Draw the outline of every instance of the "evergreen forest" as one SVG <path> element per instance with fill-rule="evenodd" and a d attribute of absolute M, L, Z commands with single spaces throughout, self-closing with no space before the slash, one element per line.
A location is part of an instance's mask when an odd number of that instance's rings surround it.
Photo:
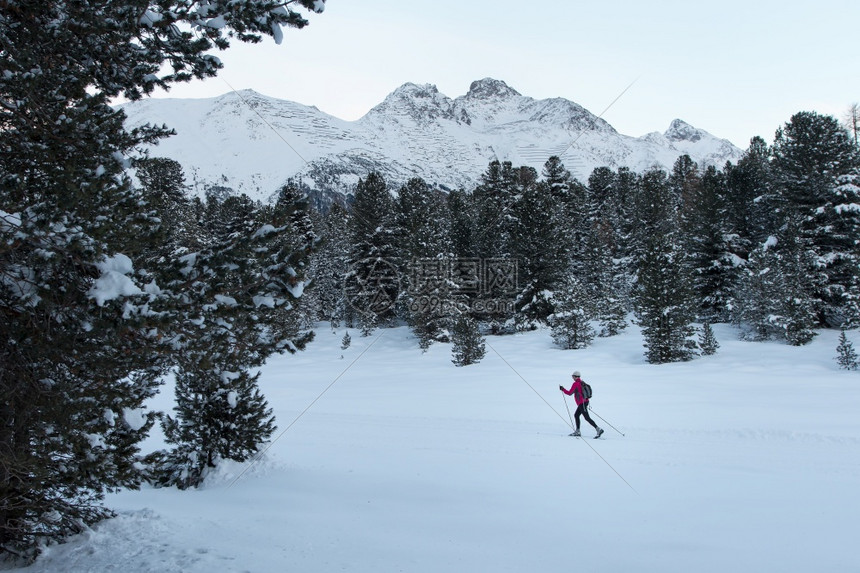
<path fill-rule="evenodd" d="M 584 183 L 572 177 L 558 157 L 549 157 L 541 171 L 492 160 L 475 188 L 444 193 L 416 178 L 399 187 L 389 187 L 380 175 L 372 173 L 360 181 L 349 200 L 312 215 L 320 246 L 311 257 L 312 285 L 300 303 L 306 325 L 324 321 L 356 327 L 366 335 L 378 327 L 404 322 L 411 327 L 422 349 L 437 341 L 451 341 L 458 320 L 464 316 L 481 326 L 474 332 L 500 334 L 548 327 L 561 348 L 585 348 L 595 336 L 613 336 L 633 322 L 642 327 L 646 359 L 652 363 L 678 362 L 711 352 L 710 323 L 736 323 L 744 340 L 779 340 L 794 346 L 810 342 L 818 328 L 855 328 L 860 318 L 860 178 L 860 150 L 836 119 L 813 112 L 799 112 L 777 131 L 772 146 L 757 136 L 737 164 L 702 167 L 682 155 L 669 172 L 655 167 L 643 173 L 605 167 L 595 169 Z"/>

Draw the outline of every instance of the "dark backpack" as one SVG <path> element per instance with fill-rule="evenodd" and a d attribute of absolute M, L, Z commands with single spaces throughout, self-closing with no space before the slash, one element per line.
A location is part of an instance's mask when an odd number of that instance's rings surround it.
<path fill-rule="evenodd" d="M 590 400 L 592 396 L 592 387 L 584 381 L 581 381 L 582 395 L 584 400 Z"/>

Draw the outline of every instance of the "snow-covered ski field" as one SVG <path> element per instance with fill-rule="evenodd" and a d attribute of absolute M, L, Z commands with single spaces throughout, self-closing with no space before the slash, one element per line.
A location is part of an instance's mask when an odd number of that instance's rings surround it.
<path fill-rule="evenodd" d="M 548 331 L 488 339 L 487 356 L 480 364 L 456 369 L 448 345 L 436 345 L 423 355 L 406 328 L 378 331 L 366 339 L 353 330 L 351 348 L 340 350 L 342 334 L 321 326 L 307 352 L 272 359 L 262 372 L 261 385 L 278 419 L 277 438 L 260 464 L 225 464 L 200 490 L 150 489 L 112 494 L 106 502 L 120 514 L 65 545 L 51 547 L 27 572 L 370 572 L 673 572 L 860 571 L 857 525 L 860 518 L 860 372 L 839 371 L 835 360 L 838 332 L 824 331 L 807 347 L 739 341 L 732 327 L 714 327 L 721 346 L 717 355 L 680 364 L 658 366 L 645 364 L 641 336 L 636 328 L 577 352 L 554 349 Z M 584 423 L 582 439 L 572 438 L 560 384 L 568 384 L 574 368 L 594 387 L 593 410 L 627 436 L 594 417 L 607 431 L 599 441 Z M 169 410 L 173 392 L 167 387 L 155 406 Z M 319 400 L 282 435 L 283 431 L 319 396 Z M 852 331 L 848 338 L 860 346 L 860 333 Z M 158 435 L 147 446 L 159 446 Z"/>

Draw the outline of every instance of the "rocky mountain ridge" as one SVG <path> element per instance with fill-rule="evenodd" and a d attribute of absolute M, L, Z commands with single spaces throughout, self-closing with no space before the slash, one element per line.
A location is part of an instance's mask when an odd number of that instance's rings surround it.
<path fill-rule="evenodd" d="M 129 127 L 146 123 L 167 124 L 178 133 L 150 151 L 153 156 L 171 157 L 183 165 L 191 192 L 201 195 L 210 187 L 225 187 L 267 201 L 290 177 L 320 192 L 350 193 L 358 179 L 378 170 L 395 187 L 416 175 L 443 189 L 473 188 L 492 159 L 536 167 L 539 172 L 549 156 L 558 155 L 574 176 L 584 181 L 596 166 L 629 167 L 640 172 L 655 165 L 670 169 L 676 158 L 686 153 L 701 165 L 722 165 L 728 160 L 737 161 L 742 151 L 727 141 L 675 119 L 664 133 L 654 132 L 638 138 L 619 134 L 611 125 L 574 102 L 561 98 L 537 100 L 523 95 L 500 80 L 487 78 L 473 82 L 465 95 L 451 99 L 431 84 L 403 84 L 357 121 L 344 121 L 308 106 L 245 90 L 205 99 L 150 99 L 123 104 Z"/>

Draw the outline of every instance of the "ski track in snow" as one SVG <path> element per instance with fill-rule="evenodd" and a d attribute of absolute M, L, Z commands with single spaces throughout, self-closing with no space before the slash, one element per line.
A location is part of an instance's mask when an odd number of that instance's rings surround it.
<path fill-rule="evenodd" d="M 860 510 L 860 373 L 839 371 L 834 361 L 837 333 L 823 332 L 807 347 L 740 342 L 729 326 L 714 327 L 722 347 L 717 355 L 681 364 L 647 365 L 641 355 L 641 337 L 635 329 L 581 351 L 557 351 L 546 331 L 488 339 L 493 348 L 481 364 L 460 369 L 450 364 L 450 346 L 435 345 L 424 355 L 404 327 L 387 331 L 289 431 L 280 434 L 373 340 L 353 333 L 353 346 L 340 350 L 342 334 L 320 327 L 317 339 L 304 353 L 272 359 L 263 370 L 261 385 L 278 418 L 277 438 L 258 464 L 224 463 L 199 490 L 151 489 L 110 495 L 106 503 L 119 514 L 63 545 L 50 547 L 28 572 L 166 571 L 189 572 L 301 571 L 305 572 L 570 571 L 572 567 L 601 572 L 860 571 L 854 531 Z M 594 387 L 592 418 L 607 431 L 601 440 L 592 440 L 593 429 L 583 422 L 583 440 L 570 438 L 569 417 L 557 385 L 567 383 L 574 368 Z M 157 407 L 170 408 L 170 385 L 154 400 Z M 146 444 L 150 449 L 161 446 L 157 432 Z M 625 433 L 624 437 L 595 415 L 595 411 Z"/>

